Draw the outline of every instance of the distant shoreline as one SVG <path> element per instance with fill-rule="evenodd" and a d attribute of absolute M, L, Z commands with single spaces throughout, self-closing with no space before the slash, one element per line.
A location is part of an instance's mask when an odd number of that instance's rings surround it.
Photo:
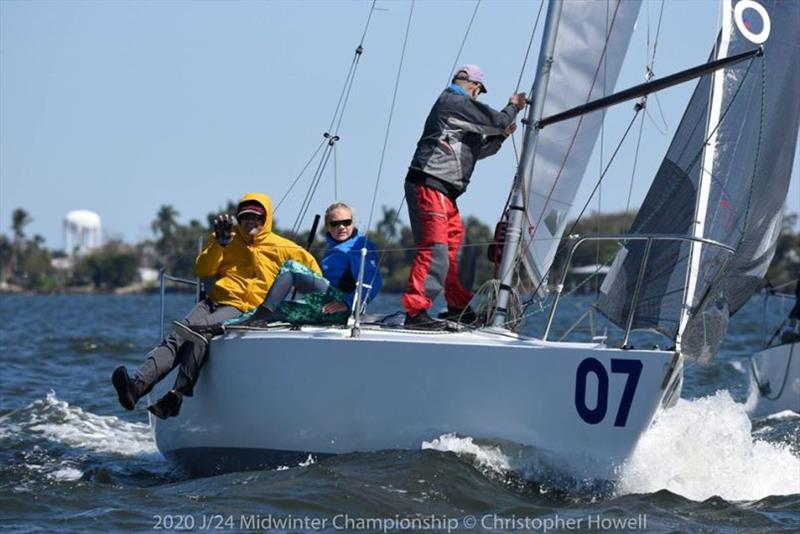
<path fill-rule="evenodd" d="M 52 290 L 33 290 L 27 289 L 11 284 L 5 284 L 0 287 L 0 295 L 17 295 L 28 296 L 51 295 L 131 295 L 156 294 L 160 291 L 158 285 L 138 283 L 117 288 L 106 289 L 102 289 L 94 287 L 65 287 Z M 167 293 L 194 293 L 194 289 L 179 285 L 175 285 L 169 284 L 165 289 Z"/>

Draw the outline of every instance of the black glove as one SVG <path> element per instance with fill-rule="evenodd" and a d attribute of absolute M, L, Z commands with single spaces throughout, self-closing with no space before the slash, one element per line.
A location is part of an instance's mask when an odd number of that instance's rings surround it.
<path fill-rule="evenodd" d="M 234 219 L 228 214 L 223 214 L 214 219 L 214 231 L 217 243 L 224 247 L 230 243 L 233 237 L 233 231 Z"/>

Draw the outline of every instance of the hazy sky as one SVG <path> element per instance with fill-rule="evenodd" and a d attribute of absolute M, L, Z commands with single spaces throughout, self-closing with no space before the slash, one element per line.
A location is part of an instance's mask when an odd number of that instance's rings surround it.
<path fill-rule="evenodd" d="M 43 235 L 49 248 L 63 248 L 62 221 L 67 210 L 88 209 L 101 215 L 106 236 L 135 241 L 152 236 L 149 225 L 161 204 L 172 204 L 183 222 L 198 218 L 249 191 L 262 191 L 279 200 L 318 145 L 329 123 L 369 12 L 370 1 L 139 2 L 109 1 L 97 2 L 0 0 L 0 230 L 8 232 L 12 209 L 23 206 L 34 218 L 27 233 Z M 371 20 L 362 57 L 340 133 L 336 162 L 338 198 L 354 205 L 363 223 L 368 217 L 410 3 L 380 0 Z M 378 192 L 378 205 L 397 206 L 402 198 L 405 172 L 429 108 L 447 81 L 476 2 L 416 1 L 392 129 Z M 515 87 L 540 2 L 483 0 L 459 61 L 482 65 L 490 92 L 481 99 L 499 109 Z M 654 71 L 659 77 L 706 61 L 718 25 L 717 1 L 666 0 Z M 667 123 L 663 125 L 652 97 L 634 182 L 632 205 L 639 204 L 660 162 L 694 86 L 693 82 L 658 95 Z M 498 156 L 480 162 L 468 191 L 459 201 L 461 211 L 493 224 L 502 210 L 514 172 L 514 155 L 509 143 Z M 649 34 L 652 47 L 660 0 L 645 1 L 618 88 L 642 82 Z M 603 187 L 600 208 L 606 212 L 625 208 L 636 136 L 630 135 Z M 604 137 L 605 161 L 631 116 L 631 104 L 623 104 L 610 114 Z M 291 226 L 311 178 L 310 171 L 276 214 L 280 226 Z M 312 212 L 320 212 L 335 198 L 333 161 L 312 202 Z M 600 170 L 599 144 L 577 203 L 582 206 Z M 796 162 L 787 207 L 800 213 L 800 181 Z M 529 90 L 535 66 L 539 38 L 538 31 L 522 86 Z"/>

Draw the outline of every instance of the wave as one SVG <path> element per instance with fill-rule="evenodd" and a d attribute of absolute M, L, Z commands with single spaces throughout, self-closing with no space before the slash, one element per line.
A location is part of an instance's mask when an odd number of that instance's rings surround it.
<path fill-rule="evenodd" d="M 594 497 L 609 491 L 618 496 L 633 494 L 651 494 L 665 490 L 695 501 L 703 501 L 714 496 L 730 501 L 746 501 L 800 493 L 800 458 L 793 453 L 789 445 L 769 442 L 754 438 L 751 424 L 743 404 L 736 403 L 727 391 L 718 391 L 715 395 L 692 400 L 679 400 L 675 406 L 664 411 L 642 438 L 633 456 L 619 469 L 617 482 L 611 487 L 600 481 L 557 475 L 551 462 L 539 462 L 536 457 L 506 445 L 476 443 L 473 438 L 447 434 L 428 442 L 423 442 L 421 448 L 453 453 L 472 462 L 476 469 L 501 479 L 516 475 L 527 481 L 542 484 L 540 491 L 563 491 L 571 495 Z"/>
<path fill-rule="evenodd" d="M 91 413 L 58 399 L 52 390 L 42 399 L 36 400 L 24 408 L 10 413 L 0 418 L 0 439 L 36 437 L 42 437 L 51 441 L 96 452 L 117 454 L 125 456 L 157 455 L 157 450 L 149 424 L 128 422 L 113 416 L 103 416 Z"/>
<path fill-rule="evenodd" d="M 452 433 L 447 433 L 435 439 L 430 442 L 424 441 L 421 446 L 422 450 L 436 450 L 442 452 L 451 452 L 460 456 L 467 455 L 472 458 L 479 468 L 492 470 L 499 473 L 512 470 L 512 466 L 511 459 L 496 446 L 480 445 L 475 443 L 472 437 L 460 437 Z"/>
<path fill-rule="evenodd" d="M 617 490 L 620 495 L 636 493 L 652 493 L 664 489 L 696 501 L 703 501 L 715 495 L 729 501 L 757 500 L 773 495 L 787 495 L 800 493 L 800 458 L 791 452 L 790 445 L 773 443 L 753 438 L 751 421 L 748 417 L 745 405 L 735 402 L 728 391 L 720 390 L 713 395 L 692 400 L 679 400 L 675 406 L 664 411 L 641 439 L 634 454 L 621 470 Z"/>

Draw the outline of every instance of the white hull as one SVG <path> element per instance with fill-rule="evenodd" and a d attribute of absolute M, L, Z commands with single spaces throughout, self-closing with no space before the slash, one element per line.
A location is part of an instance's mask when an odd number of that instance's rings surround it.
<path fill-rule="evenodd" d="M 307 327 L 300 331 L 287 330 L 234 332 L 211 342 L 211 352 L 192 397 L 185 400 L 179 417 L 164 421 L 153 418 L 158 449 L 168 458 L 196 473 L 281 464 L 308 456 L 391 449 L 419 449 L 422 443 L 450 432 L 481 439 L 508 441 L 535 448 L 540 459 L 553 460 L 565 471 L 608 479 L 613 478 L 613 468 L 629 456 L 667 397 L 677 397 L 682 369 L 673 352 L 607 349 L 595 344 L 543 342 L 498 332 L 423 334 L 400 330 L 364 330 L 359 338 L 349 338 L 349 330 Z M 156 395 L 163 394 L 172 382 L 168 377 L 157 388 Z M 642 365 L 638 381 L 630 372 Z M 605 411 L 598 396 L 607 398 Z"/>
<path fill-rule="evenodd" d="M 750 379 L 750 392 L 747 404 L 751 416 L 758 417 L 783 411 L 789 410 L 800 413 L 800 342 L 796 342 L 772 347 L 752 355 Z"/>

